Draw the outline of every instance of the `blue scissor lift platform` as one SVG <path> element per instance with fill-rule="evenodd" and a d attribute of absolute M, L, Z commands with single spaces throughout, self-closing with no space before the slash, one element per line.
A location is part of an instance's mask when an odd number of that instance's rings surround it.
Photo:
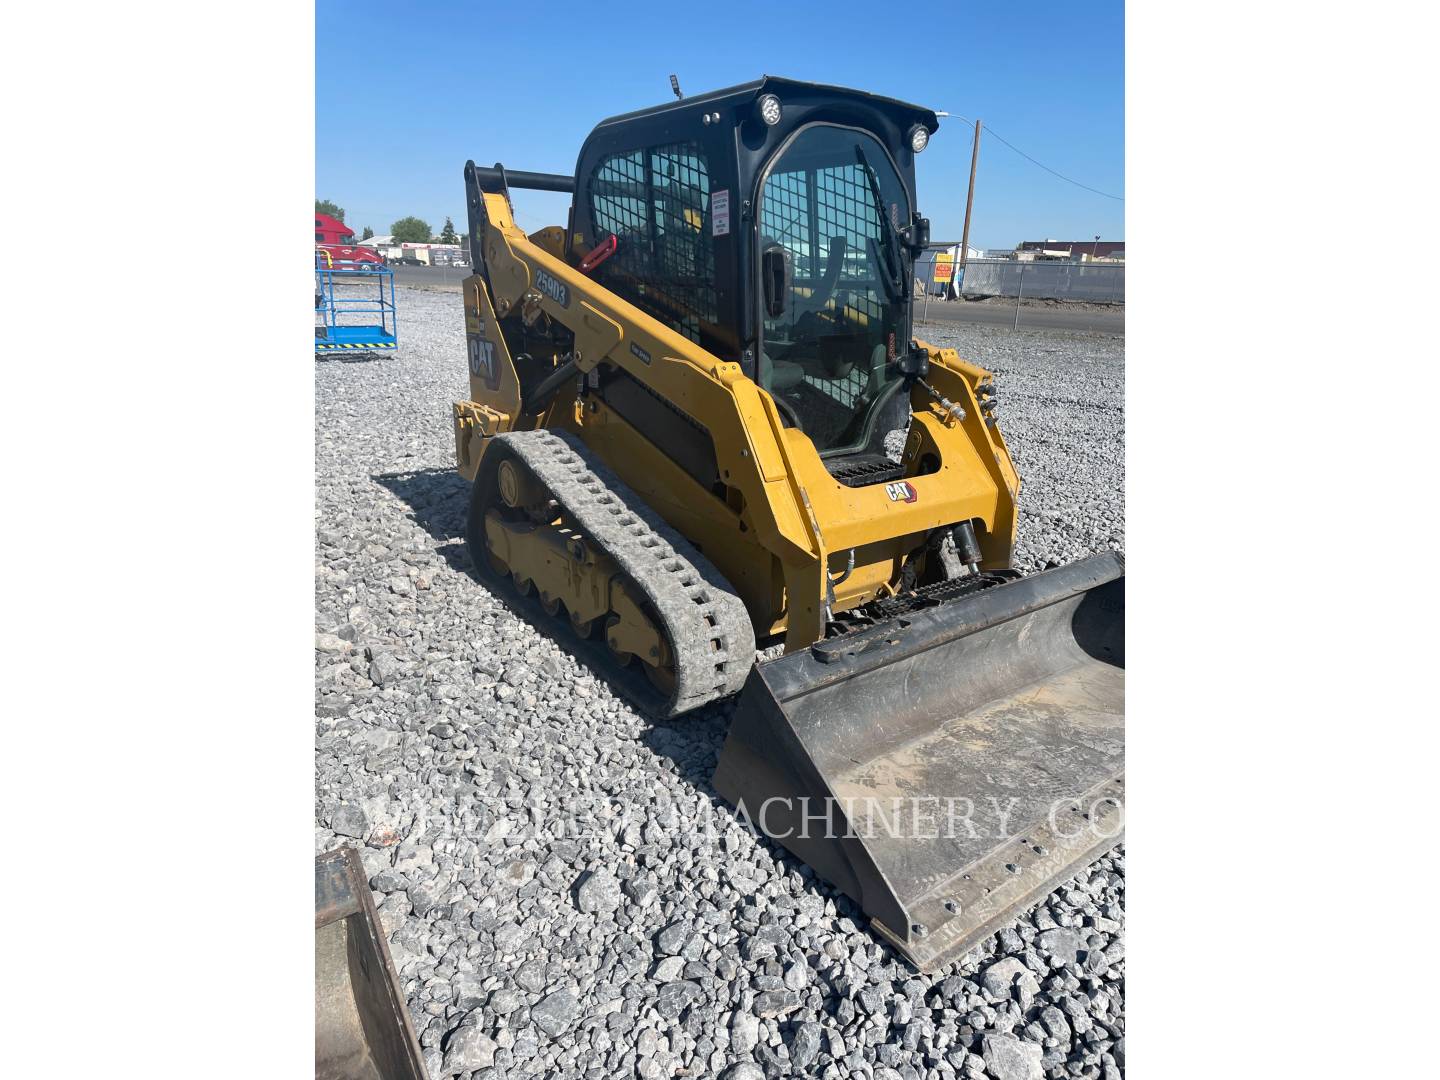
<path fill-rule="evenodd" d="M 316 305 L 315 350 L 317 354 L 344 352 L 394 351 L 398 346 L 393 274 L 389 267 L 374 263 L 335 259 L 322 251 L 316 253 Z"/>

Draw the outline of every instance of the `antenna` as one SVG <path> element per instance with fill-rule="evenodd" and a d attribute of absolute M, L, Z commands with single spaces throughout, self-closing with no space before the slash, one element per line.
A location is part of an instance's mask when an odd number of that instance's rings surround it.
<path fill-rule="evenodd" d="M 672 73 L 669 77 L 671 88 L 677 99 L 683 99 L 683 95 L 678 80 L 677 75 Z"/>

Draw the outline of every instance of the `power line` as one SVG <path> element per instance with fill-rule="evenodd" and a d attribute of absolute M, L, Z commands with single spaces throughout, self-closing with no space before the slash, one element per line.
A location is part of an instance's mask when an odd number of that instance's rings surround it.
<path fill-rule="evenodd" d="M 1079 182 L 1060 173 L 1032 157 L 1006 140 L 988 124 L 982 124 L 982 127 L 1005 145 L 1027 160 L 1062 180 L 1088 191 L 1116 201 L 1124 201 L 1123 197 L 1104 192 Z"/>

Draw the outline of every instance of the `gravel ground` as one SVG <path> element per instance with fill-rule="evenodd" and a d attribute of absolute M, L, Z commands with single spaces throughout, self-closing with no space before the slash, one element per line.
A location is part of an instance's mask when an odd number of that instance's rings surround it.
<path fill-rule="evenodd" d="M 1124 301 L 1089 301 L 1027 296 L 1019 298 L 1019 305 L 1023 308 L 1043 308 L 1047 309 L 1092 312 L 1110 312 L 1124 309 Z M 980 297 L 970 296 L 963 299 L 963 303 L 1006 307 L 1012 309 L 1017 305 L 1016 296 L 994 296 Z"/>
<path fill-rule="evenodd" d="M 728 723 L 728 705 L 668 725 L 645 721 L 587 670 L 473 581 L 461 537 L 468 487 L 454 472 L 449 403 L 465 393 L 463 319 L 456 295 L 404 288 L 399 291 L 401 350 L 378 361 L 316 361 L 316 851 L 347 842 L 360 846 L 431 1076 L 770 1077 L 1119 1077 L 1124 1067 L 1124 848 L 1119 848 L 942 973 L 918 978 L 867 933 L 859 910 L 790 857 L 747 831 L 707 784 Z M 997 372 L 1000 419 L 1025 484 L 1017 564 L 1029 571 L 1123 544 L 1123 339 L 958 326 L 928 335 Z"/>

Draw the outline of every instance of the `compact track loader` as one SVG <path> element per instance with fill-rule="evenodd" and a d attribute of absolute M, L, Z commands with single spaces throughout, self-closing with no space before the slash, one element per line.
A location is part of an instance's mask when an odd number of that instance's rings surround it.
<path fill-rule="evenodd" d="M 473 275 L 463 285 L 471 396 L 453 407 L 458 469 L 474 483 L 467 538 L 477 575 L 553 631 L 652 715 L 665 719 L 740 693 L 713 784 L 745 817 L 855 899 L 902 955 L 927 971 L 955 957 L 1119 839 L 1123 790 L 1123 563 L 1109 554 L 1026 578 L 1010 569 L 1019 481 L 999 430 L 995 379 L 975 364 L 911 338 L 914 258 L 927 247 L 929 223 L 915 208 L 914 162 L 939 126 L 933 111 L 856 91 L 769 78 L 602 121 L 582 146 L 574 177 L 465 165 Z M 569 223 L 527 234 L 515 225 L 508 190 L 518 187 L 574 193 Z M 783 644 L 783 656 L 756 664 L 757 649 Z"/>

